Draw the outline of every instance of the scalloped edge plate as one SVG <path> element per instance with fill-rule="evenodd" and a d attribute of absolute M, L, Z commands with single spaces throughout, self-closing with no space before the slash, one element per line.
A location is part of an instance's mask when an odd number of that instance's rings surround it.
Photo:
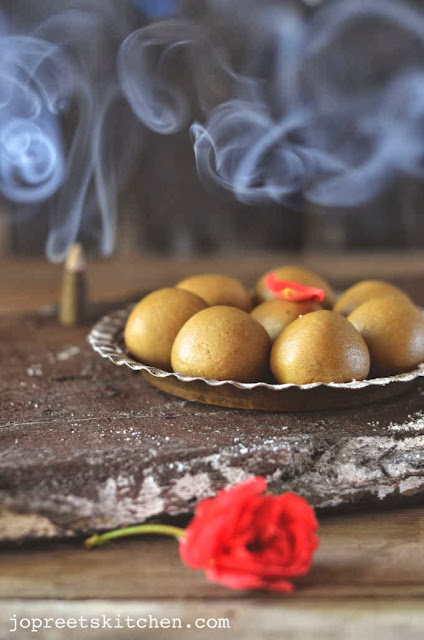
<path fill-rule="evenodd" d="M 93 327 L 88 337 L 88 341 L 94 351 L 118 366 L 126 366 L 135 371 L 140 371 L 151 384 L 168 393 L 190 400 L 221 406 L 254 410 L 303 411 L 332 408 L 342 408 L 374 402 L 404 393 L 424 375 L 424 363 L 410 372 L 388 377 L 370 379 L 345 383 L 312 383 L 307 385 L 258 383 L 243 383 L 231 380 L 222 381 L 186 376 L 152 367 L 135 360 L 126 352 L 123 340 L 123 332 L 125 324 L 132 307 L 118 310 L 100 319 Z"/>

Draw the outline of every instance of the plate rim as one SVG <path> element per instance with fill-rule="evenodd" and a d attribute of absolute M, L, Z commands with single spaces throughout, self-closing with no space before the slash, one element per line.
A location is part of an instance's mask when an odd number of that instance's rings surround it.
<path fill-rule="evenodd" d="M 126 366 L 135 371 L 144 371 L 157 378 L 166 378 L 170 377 L 180 381 L 189 383 L 201 381 L 212 387 L 217 387 L 227 385 L 242 389 L 250 390 L 258 388 L 263 388 L 276 392 L 294 388 L 305 392 L 322 387 L 334 389 L 341 389 L 354 391 L 373 386 L 383 387 L 389 384 L 409 382 L 424 376 L 424 363 L 420 364 L 417 368 L 409 372 L 386 377 L 366 379 L 362 381 L 355 380 L 347 383 L 330 382 L 330 383 L 317 382 L 304 385 L 299 385 L 292 383 L 275 384 L 264 382 L 245 383 L 232 380 L 218 380 L 187 376 L 150 366 L 136 360 L 124 351 L 117 338 L 117 332 L 123 331 L 127 317 L 134 305 L 113 311 L 102 317 L 95 323 L 87 337 L 88 342 L 94 351 L 102 357 L 107 359 L 117 366 Z"/>

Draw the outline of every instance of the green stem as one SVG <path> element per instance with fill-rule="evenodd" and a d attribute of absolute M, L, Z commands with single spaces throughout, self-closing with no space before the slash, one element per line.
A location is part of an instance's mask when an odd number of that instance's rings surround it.
<path fill-rule="evenodd" d="M 182 528 L 169 525 L 151 524 L 144 525 L 138 525 L 114 530 L 101 534 L 96 534 L 85 540 L 84 545 L 89 549 L 106 543 L 111 540 L 132 535 L 155 534 L 172 536 L 178 540 L 181 538 L 184 533 L 184 529 Z"/>

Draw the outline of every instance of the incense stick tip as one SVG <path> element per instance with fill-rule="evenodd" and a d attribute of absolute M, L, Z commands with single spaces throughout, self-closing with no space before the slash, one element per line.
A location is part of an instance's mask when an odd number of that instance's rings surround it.
<path fill-rule="evenodd" d="M 71 248 L 68 254 L 65 264 L 65 270 L 74 272 L 84 271 L 86 267 L 86 262 L 83 247 L 80 243 L 75 243 Z"/>

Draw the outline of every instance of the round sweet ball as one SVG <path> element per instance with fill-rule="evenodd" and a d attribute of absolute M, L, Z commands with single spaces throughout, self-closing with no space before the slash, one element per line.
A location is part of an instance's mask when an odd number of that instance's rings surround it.
<path fill-rule="evenodd" d="M 367 377 L 370 365 L 370 358 L 367 346 L 363 338 L 348 320 L 336 312 L 325 310 L 319 310 L 300 317 L 290 324 L 277 338 L 272 348 L 270 362 L 272 372 L 279 383 L 291 383 L 301 385 L 318 382 L 328 383 L 333 382 L 345 383 L 355 380 L 362 380 Z"/>
<path fill-rule="evenodd" d="M 256 307 L 251 312 L 251 316 L 255 318 L 264 328 L 267 332 L 271 340 L 274 341 L 284 328 L 300 316 L 322 308 L 319 302 L 313 301 L 301 301 L 297 302 L 278 299 L 274 299 L 262 303 Z"/>
<path fill-rule="evenodd" d="M 174 288 L 164 288 L 155 291 L 143 298 L 134 308 L 128 318 L 124 333 L 124 341 L 129 352 L 138 359 L 145 364 L 171 371 L 171 349 L 176 336 L 181 328 L 190 317 L 208 307 L 204 300 L 190 292 Z"/>
<path fill-rule="evenodd" d="M 183 280 L 176 285 L 177 288 L 186 290 L 196 294 L 206 301 L 209 306 L 223 305 L 228 306 L 233 306 L 248 312 L 252 307 L 252 302 L 250 294 L 240 281 L 234 278 L 225 275 L 215 274 L 203 274 L 189 277 Z"/>
<path fill-rule="evenodd" d="M 399 296 L 410 301 L 410 297 L 397 287 L 387 282 L 378 280 L 365 280 L 357 283 L 346 290 L 337 301 L 333 309 L 342 315 L 347 316 L 363 303 L 371 299 L 386 296 Z"/>
<path fill-rule="evenodd" d="M 214 306 L 200 312 L 188 320 L 177 335 L 172 349 L 171 362 L 174 371 L 188 376 L 220 380 L 233 380 L 241 382 L 256 382 L 264 379 L 268 365 L 270 342 L 268 335 L 262 326 L 246 312 L 231 306 Z"/>
<path fill-rule="evenodd" d="M 332 309 L 334 302 L 334 290 L 328 282 L 320 276 L 303 268 L 295 266 L 287 265 L 288 266 L 277 267 L 264 274 L 258 281 L 255 288 L 256 297 L 259 302 L 273 299 L 277 297 L 265 286 L 265 279 L 268 274 L 272 272 L 276 274 L 277 278 L 284 280 L 294 281 L 306 286 L 317 287 L 323 289 L 325 293 L 325 297 L 321 304 L 324 309 Z"/>
<path fill-rule="evenodd" d="M 363 303 L 348 316 L 348 320 L 360 333 L 367 344 L 371 358 L 371 372 L 373 376 L 381 376 L 397 374 L 409 371 L 424 361 L 424 318 L 422 314 L 409 300 L 396 296 L 388 296 L 379 298 L 374 298 Z"/>

